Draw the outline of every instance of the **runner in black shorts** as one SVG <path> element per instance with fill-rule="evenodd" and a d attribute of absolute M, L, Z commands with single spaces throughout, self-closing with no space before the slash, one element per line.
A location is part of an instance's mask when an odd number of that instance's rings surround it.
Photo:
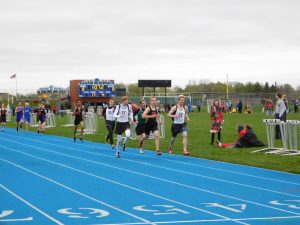
<path fill-rule="evenodd" d="M 140 146 L 142 146 L 144 141 L 149 138 L 150 133 L 153 132 L 155 140 L 156 152 L 157 155 L 161 155 L 161 153 L 159 149 L 159 139 L 158 122 L 161 123 L 160 118 L 160 116 L 156 107 L 156 97 L 154 96 L 150 98 L 150 106 L 146 108 L 143 114 L 142 118 L 147 119 L 145 125 L 145 136 L 140 142 Z"/>
<path fill-rule="evenodd" d="M 121 104 L 117 105 L 113 116 L 117 119 L 116 128 L 115 132 L 117 133 L 117 142 L 116 147 L 117 145 L 116 157 L 120 159 L 120 153 L 119 148 L 121 143 L 122 137 L 122 135 L 125 131 L 125 138 L 123 142 L 123 151 L 127 150 L 126 149 L 126 144 L 130 136 L 130 122 L 133 122 L 133 114 L 131 105 L 128 104 L 128 97 L 124 95 L 121 99 Z"/>
<path fill-rule="evenodd" d="M 136 126 L 135 130 L 138 137 L 139 143 L 141 143 L 140 147 L 139 145 L 140 151 L 140 153 L 143 154 L 144 144 L 144 142 L 140 142 L 145 138 L 145 127 L 146 119 L 142 118 L 143 112 L 144 112 L 146 107 L 146 103 L 144 99 L 140 100 L 140 108 L 135 112 L 134 117 L 135 122 Z"/>
<path fill-rule="evenodd" d="M 177 136 L 180 133 L 182 133 L 183 143 L 183 155 L 187 156 L 190 154 L 187 148 L 188 144 L 187 143 L 187 134 L 186 121 L 190 120 L 187 114 L 187 111 L 185 107 L 185 98 L 183 95 L 179 95 L 178 98 L 178 103 L 174 106 L 171 109 L 168 114 L 168 117 L 172 117 L 173 121 L 171 128 L 172 136 L 169 147 L 169 154 L 173 154 L 173 146 Z"/>
<path fill-rule="evenodd" d="M 105 138 L 105 139 L 107 143 L 109 139 L 111 146 L 113 150 L 115 146 L 113 142 L 113 132 L 115 128 L 115 118 L 113 116 L 115 108 L 114 104 L 114 100 L 110 98 L 108 107 L 104 108 L 102 114 L 102 115 L 105 119 L 106 128 L 108 131 L 108 133 Z"/>
<path fill-rule="evenodd" d="M 2 132 L 3 132 L 6 125 L 6 116 L 7 110 L 4 103 L 1 104 L 0 113 L 0 118 L 1 126 L 2 128 L 1 127 Z"/>
<path fill-rule="evenodd" d="M 84 122 L 83 120 L 84 112 L 84 106 L 82 106 L 82 104 L 80 100 L 77 100 L 76 105 L 74 109 L 73 115 L 75 116 L 74 125 L 74 134 L 73 139 L 75 143 L 76 141 L 76 134 L 78 126 L 79 125 L 81 130 L 80 133 L 80 140 L 83 141 Z"/>

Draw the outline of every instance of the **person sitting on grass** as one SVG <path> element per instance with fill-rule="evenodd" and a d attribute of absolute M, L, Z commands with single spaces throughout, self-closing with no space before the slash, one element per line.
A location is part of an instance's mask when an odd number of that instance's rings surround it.
<path fill-rule="evenodd" d="M 237 143 L 229 144 L 223 144 L 220 142 L 218 142 L 219 147 L 224 148 L 234 148 L 251 147 L 255 147 L 264 146 L 264 144 L 259 140 L 258 139 L 252 128 L 252 126 L 247 124 L 242 130 L 242 126 L 238 126 L 239 138 L 236 142 Z"/>

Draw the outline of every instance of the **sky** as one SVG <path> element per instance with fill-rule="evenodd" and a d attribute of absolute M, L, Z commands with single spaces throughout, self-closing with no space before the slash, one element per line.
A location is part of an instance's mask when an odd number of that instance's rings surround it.
<path fill-rule="evenodd" d="M 113 79 L 117 83 L 136 83 L 140 79 L 171 79 L 173 86 L 183 87 L 190 82 L 226 82 L 228 74 L 228 82 L 254 82 L 274 84 L 290 83 L 294 88 L 300 85 L 300 0 L 294 0 L 50 0 L 0 0 L 0 89 L 16 89 L 16 80 L 18 89 L 34 89 L 51 85 L 68 88 L 70 79 Z M 17 80 L 8 78 L 17 73 Z"/>

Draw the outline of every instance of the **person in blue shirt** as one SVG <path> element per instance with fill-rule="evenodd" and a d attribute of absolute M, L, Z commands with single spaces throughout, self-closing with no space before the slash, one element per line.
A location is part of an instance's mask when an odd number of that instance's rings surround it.
<path fill-rule="evenodd" d="M 31 107 L 30 107 L 28 102 L 26 100 L 24 110 L 24 116 L 25 128 L 27 132 L 29 130 L 30 118 L 32 111 Z"/>
<path fill-rule="evenodd" d="M 19 105 L 15 108 L 16 118 L 16 129 L 18 133 L 20 127 L 21 129 L 22 127 L 22 125 L 24 121 L 23 119 L 24 111 L 24 106 L 23 108 L 22 103 L 21 101 L 17 104 Z"/>

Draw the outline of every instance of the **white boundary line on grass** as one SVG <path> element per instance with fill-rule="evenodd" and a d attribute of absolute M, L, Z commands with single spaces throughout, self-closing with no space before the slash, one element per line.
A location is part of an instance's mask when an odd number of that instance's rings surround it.
<path fill-rule="evenodd" d="M 98 203 L 99 203 L 107 207 L 115 210 L 130 216 L 134 218 L 138 219 L 144 222 L 147 224 L 155 225 L 155 223 L 153 223 L 140 217 L 128 212 L 101 201 L 97 199 L 87 195 L 81 192 L 67 186 L 59 182 L 42 175 L 39 174 L 22 166 L 9 161 L 0 157 L 0 161 L 1 160 L 18 168 L 28 172 L 34 175 L 44 179 L 48 181 L 64 188 L 79 195 Z M 63 223 L 59 223 L 60 225 L 64 225 Z"/>
<path fill-rule="evenodd" d="M 140 164 L 144 165 L 163 169 L 172 171 L 186 174 L 194 176 L 201 177 L 212 180 L 223 182 L 240 186 L 250 188 L 256 189 L 262 191 L 272 192 L 273 193 L 280 194 L 292 197 L 300 198 L 300 196 L 283 192 L 273 190 L 259 187 L 251 185 L 241 184 L 243 183 L 234 182 L 222 179 L 215 178 L 207 176 L 184 171 L 156 165 L 133 160 L 124 158 L 121 159 L 123 160 Z M 80 152 L 84 152 L 89 154 L 98 155 L 110 158 L 115 158 L 114 156 L 102 154 L 100 153 L 96 153 L 75 148 L 62 146 L 56 144 L 48 143 L 46 144 L 62 148 L 80 151 Z M 35 142 L 44 143 L 45 145 L 45 142 L 35 140 L 22 137 L 19 138 L 21 138 L 34 141 Z M 112 167 L 110 165 L 102 163 L 103 165 Z M 67 155 L 65 156 L 72 157 L 76 157 L 74 156 Z M 61 153 L 55 152 L 59 154 L 64 154 L 62 153 Z M 117 169 L 122 169 L 118 167 Z M 99 164 L 101 164 L 101 163 L 97 162 Z"/>
<path fill-rule="evenodd" d="M 161 158 L 161 160 L 163 160 L 170 161 L 175 163 L 204 168 L 225 172 L 237 174 L 261 179 L 266 180 L 274 181 L 278 182 L 291 184 L 298 185 L 300 186 L 300 183 L 296 183 L 282 180 L 275 179 L 249 174 L 234 171 L 230 170 L 222 169 L 196 164 L 185 162 L 183 162 L 171 159 Z M 212 161 L 218 163 L 225 164 L 229 164 L 237 166 L 246 167 L 254 169 L 260 169 L 276 173 L 283 173 L 289 175 L 295 176 L 300 178 L 300 175 L 286 172 L 263 168 L 260 168 L 252 166 L 245 165 L 219 161 L 201 158 L 198 158 L 190 156 L 188 157 L 192 158 L 202 160 L 210 162 Z M 71 141 L 54 140 L 56 141 L 66 143 L 70 143 L 73 141 L 69 138 L 61 136 L 47 135 L 40 136 L 44 139 L 51 139 L 49 138 L 50 136 L 52 141 L 55 138 L 61 138 L 70 140 Z M 90 148 L 97 149 L 101 149 L 105 150 L 110 151 L 109 149 L 101 147 L 87 146 Z M 106 145 L 104 143 L 100 143 L 88 141 L 85 141 L 85 142 L 102 145 Z M 127 154 L 137 155 L 137 153 L 132 153 L 128 152 Z M 144 154 L 144 158 L 145 157 L 153 158 L 150 156 L 148 156 Z M 180 157 L 180 155 L 176 155 L 174 154 L 175 157 Z M 127 149 L 136 149 L 134 148 L 128 147 Z M 147 150 L 145 150 L 151 152 L 155 153 L 153 151 Z M 165 154 L 169 154 L 167 153 L 162 153 Z"/>
<path fill-rule="evenodd" d="M 200 191 L 228 198 L 246 202 L 249 203 L 277 210 L 277 211 L 281 211 L 300 216 L 300 214 L 290 211 L 270 206 L 255 202 L 246 200 L 215 192 L 213 192 L 208 190 L 202 189 L 187 185 L 159 178 L 152 176 L 141 174 L 139 174 L 149 177 L 174 184 L 185 187 Z M 35 156 L 22 152 L 5 147 L 7 149 L 18 152 L 22 154 L 28 155 L 34 158 L 35 158 L 55 164 L 64 167 L 95 177 L 123 186 L 130 188 L 143 193 L 149 194 L 153 196 L 159 197 L 165 200 L 181 204 L 185 206 L 191 207 L 191 206 L 169 199 L 147 192 L 135 188 L 118 182 L 89 173 L 63 164 L 58 163 L 45 159 Z M 67 155 L 65 154 L 53 151 L 42 148 L 29 145 L 21 143 L 15 141 L 11 141 L 13 142 L 21 144 L 27 146 L 42 150 L 43 151 L 52 152 L 56 154 L 63 155 L 68 157 L 99 164 L 99 163 L 94 161 L 81 158 Z M 205 210 L 199 209 L 203 212 Z M 214 214 L 208 211 L 206 211 L 212 214 Z M 135 172 L 133 172 L 137 174 L 139 173 Z M 118 169 L 117 166 L 116 169 Z M 126 169 L 121 169 L 124 170 Z"/>
<path fill-rule="evenodd" d="M 40 160 L 60 166 L 77 172 L 80 173 L 106 181 L 117 185 L 122 186 L 135 191 L 154 197 L 170 202 L 180 205 L 199 211 L 229 220 L 240 224 L 248 225 L 250 225 L 245 223 L 236 221 L 235 220 L 225 216 L 215 213 L 193 206 L 180 202 L 161 196 L 145 191 L 142 190 L 119 182 L 102 177 L 91 173 L 87 172 L 59 163 L 49 160 L 45 159 L 25 153 L 6 147 L 3 148 L 7 149 L 24 154 Z M 5 160 L 0 157 L 0 160 L 4 161 L 24 170 L 25 170 L 33 174 L 64 187 L 69 190 L 80 193 L 80 192 L 73 189 L 58 182 L 39 174 L 32 171 L 12 162 Z M 87 196 L 87 195 L 81 193 L 82 196 Z M 291 214 L 296 214 L 292 212 L 291 212 Z M 39 148 L 34 146 L 33 146 L 35 148 Z M 91 197 L 88 196 L 90 199 Z"/>
<path fill-rule="evenodd" d="M 63 225 L 65 224 L 61 222 L 51 216 L 46 213 L 29 202 L 12 191 L 8 188 L 2 184 L 0 182 L 0 187 L 16 198 L 24 203 L 33 209 L 47 218 L 53 222 L 59 225 Z M 5 222 L 5 220 L 1 220 L 0 218 L 0 222 Z"/>

